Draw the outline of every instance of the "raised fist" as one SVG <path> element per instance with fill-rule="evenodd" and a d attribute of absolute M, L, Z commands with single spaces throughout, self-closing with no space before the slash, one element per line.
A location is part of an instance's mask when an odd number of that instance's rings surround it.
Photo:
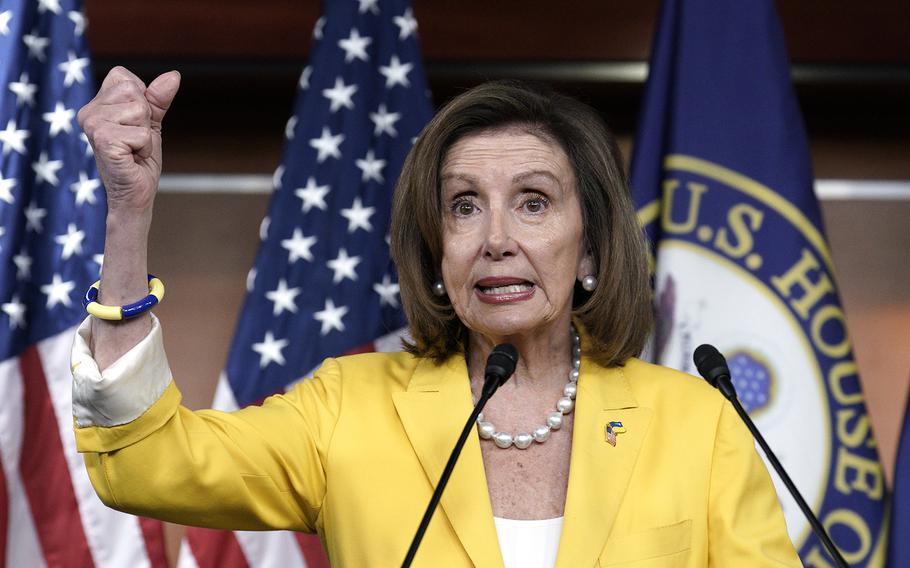
<path fill-rule="evenodd" d="M 162 163 L 161 122 L 179 87 L 181 75 L 175 71 L 162 74 L 146 86 L 138 77 L 123 67 L 116 67 L 107 74 L 95 98 L 79 111 L 77 119 L 93 148 L 100 176 L 106 189 L 109 211 L 150 212 L 160 176 Z"/>

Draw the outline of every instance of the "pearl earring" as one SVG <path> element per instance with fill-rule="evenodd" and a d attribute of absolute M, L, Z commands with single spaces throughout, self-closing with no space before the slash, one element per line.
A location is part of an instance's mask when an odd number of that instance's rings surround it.
<path fill-rule="evenodd" d="M 432 286 L 433 294 L 439 297 L 445 296 L 446 292 L 444 284 L 441 280 L 437 280 Z"/>
<path fill-rule="evenodd" d="M 582 288 L 586 291 L 593 292 L 597 286 L 598 282 L 595 276 L 591 275 L 586 275 L 582 280 Z"/>

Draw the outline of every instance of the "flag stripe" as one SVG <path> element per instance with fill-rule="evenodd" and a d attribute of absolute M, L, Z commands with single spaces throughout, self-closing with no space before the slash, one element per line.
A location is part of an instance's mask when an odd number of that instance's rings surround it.
<path fill-rule="evenodd" d="M 149 562 L 155 568 L 166 568 L 169 566 L 166 553 L 165 539 L 163 525 L 161 522 L 143 517 L 139 517 L 138 520 Z"/>
<path fill-rule="evenodd" d="M 4 412 L 0 412 L 0 453 L 4 470 L 8 500 L 8 532 L 5 558 L 7 566 L 43 566 L 40 544 L 22 485 L 18 466 L 23 444 L 23 425 L 24 407 L 23 381 L 18 358 L 12 358 L 0 363 L 0 375 L 3 379 L 0 383 L 0 398 L 6 405 Z"/>
<path fill-rule="evenodd" d="M 250 566 L 234 534 L 228 531 L 219 531 L 211 529 L 193 527 L 187 530 L 187 539 L 196 564 L 199 568 L 218 568 L 222 567 L 239 568 L 246 568 Z"/>
<path fill-rule="evenodd" d="M 330 568 L 330 564 L 319 539 L 316 535 L 298 534 L 295 535 L 305 559 L 308 568 Z"/>
<path fill-rule="evenodd" d="M 254 531 L 237 531 L 233 533 L 241 548 L 249 565 L 257 567 L 280 566 L 284 568 L 307 568 L 307 564 L 292 531 L 272 531 L 268 532 Z"/>
<path fill-rule="evenodd" d="M 84 533 L 57 426 L 57 419 L 52 406 L 48 387 L 37 348 L 31 345 L 21 355 L 20 364 L 24 381 L 24 439 L 32 450 L 22 452 L 19 468 L 46 562 L 52 566 L 76 565 L 81 566 L 93 566 L 94 562 Z"/>

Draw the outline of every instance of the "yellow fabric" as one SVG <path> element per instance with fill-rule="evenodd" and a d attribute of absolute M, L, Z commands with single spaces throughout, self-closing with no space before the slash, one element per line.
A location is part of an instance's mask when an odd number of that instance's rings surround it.
<path fill-rule="evenodd" d="M 95 487 L 104 502 L 118 509 L 180 523 L 222 528 L 318 531 L 334 567 L 399 566 L 472 403 L 464 359 L 455 356 L 442 366 L 401 353 L 359 355 L 326 361 L 313 379 L 302 382 L 285 395 L 269 398 L 263 405 L 228 414 L 211 411 L 192 412 L 181 406 L 174 383 L 144 415 L 123 426 L 76 428 L 76 439 Z M 585 358 L 579 382 L 565 518 L 557 562 L 559 568 L 594 567 L 801 566 L 787 535 L 774 489 L 749 435 L 730 405 L 702 380 L 633 359 L 621 368 L 605 369 Z M 502 567 L 477 434 L 470 437 L 416 558 L 414 566 Z M 615 447 L 604 441 L 605 426 L 612 421 L 623 422 Z"/>

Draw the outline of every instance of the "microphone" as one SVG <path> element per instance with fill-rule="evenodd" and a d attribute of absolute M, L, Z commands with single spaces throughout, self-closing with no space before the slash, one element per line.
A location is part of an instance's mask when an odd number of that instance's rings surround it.
<path fill-rule="evenodd" d="M 402 564 L 402 568 L 410 567 L 421 541 L 438 504 L 444 489 L 447 484 L 469 434 L 478 416 L 487 402 L 499 387 L 503 385 L 514 373 L 519 357 L 517 349 L 511 344 L 506 343 L 495 346 L 487 360 L 484 373 L 484 383 L 481 396 L 469 417 L 453 449 Z"/>
<path fill-rule="evenodd" d="M 809 522 L 813 530 L 827 550 L 839 568 L 850 568 L 832 541 L 822 525 L 802 496 L 780 462 L 739 401 L 731 379 L 730 371 L 725 358 L 714 346 L 707 344 L 701 344 L 694 352 L 693 359 L 698 371 L 711 385 L 719 390 L 731 403 L 754 437 Z"/>

